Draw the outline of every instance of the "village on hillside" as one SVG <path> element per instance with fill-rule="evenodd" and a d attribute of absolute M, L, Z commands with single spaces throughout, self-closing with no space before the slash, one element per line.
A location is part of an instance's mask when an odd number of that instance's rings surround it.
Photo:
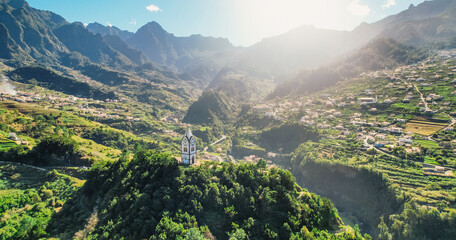
<path fill-rule="evenodd" d="M 326 137 L 341 140 L 354 138 L 362 143 L 361 148 L 365 151 L 376 151 L 382 154 L 387 154 L 393 157 L 424 160 L 424 173 L 445 176 L 452 176 L 456 161 L 449 161 L 433 154 L 428 154 L 438 149 L 445 157 L 456 158 L 455 122 L 456 110 L 456 50 L 449 50 L 440 52 L 424 61 L 390 70 L 385 70 L 361 73 L 357 79 L 348 79 L 329 89 L 307 96 L 280 102 L 270 101 L 252 107 L 253 112 L 273 121 L 285 121 L 294 120 L 319 129 L 328 133 Z"/>

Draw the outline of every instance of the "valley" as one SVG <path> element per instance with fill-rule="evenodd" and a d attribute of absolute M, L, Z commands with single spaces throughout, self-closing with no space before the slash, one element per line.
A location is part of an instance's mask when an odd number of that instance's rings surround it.
<path fill-rule="evenodd" d="M 71 23 L 54 13 L 33 8 L 24 0 L 0 0 L 0 239 L 356 239 L 451 239 L 456 233 L 456 58 L 455 2 L 447 0 L 427 1 L 373 23 L 363 23 L 351 31 L 326 30 L 305 25 L 248 47 L 235 47 L 228 39 L 192 35 L 185 38 L 168 32 L 156 21 L 149 22 L 134 33 L 110 25 Z M 196 164 L 185 165 L 183 136 L 189 133 L 195 139 Z"/>

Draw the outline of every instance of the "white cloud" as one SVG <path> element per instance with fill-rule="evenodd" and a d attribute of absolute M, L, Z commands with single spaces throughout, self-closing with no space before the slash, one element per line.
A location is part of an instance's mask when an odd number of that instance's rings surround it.
<path fill-rule="evenodd" d="M 107 26 L 112 27 L 112 24 L 108 21 L 106 22 Z"/>
<path fill-rule="evenodd" d="M 354 0 L 348 5 L 347 9 L 351 14 L 362 17 L 366 16 L 370 13 L 371 9 L 366 5 L 361 3 L 361 0 Z"/>
<path fill-rule="evenodd" d="M 157 6 L 152 4 L 148 6 L 146 6 L 146 9 L 151 12 L 156 12 L 163 11 Z"/>
<path fill-rule="evenodd" d="M 134 25 L 138 24 L 137 23 L 136 19 L 132 18 L 132 19 L 129 24 Z"/>
<path fill-rule="evenodd" d="M 382 5 L 382 9 L 387 9 L 391 7 L 396 5 L 396 1 L 394 0 L 386 0 L 386 2 Z"/>

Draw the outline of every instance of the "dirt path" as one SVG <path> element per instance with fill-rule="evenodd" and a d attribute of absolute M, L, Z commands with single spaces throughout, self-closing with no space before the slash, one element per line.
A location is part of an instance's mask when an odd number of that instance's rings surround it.
<path fill-rule="evenodd" d="M 426 102 L 422 93 L 416 85 L 417 84 L 413 84 L 416 90 L 420 95 L 420 98 L 423 103 L 424 103 L 426 111 L 431 110 L 428 107 L 428 103 Z M 443 129 L 445 130 L 455 125 L 456 123 L 456 119 L 452 117 L 448 114 L 443 112 L 443 114 L 447 115 L 451 120 L 451 123 L 447 126 Z M 433 141 L 435 140 L 430 139 Z"/>
<path fill-rule="evenodd" d="M 426 102 L 422 93 L 419 89 L 416 84 L 413 84 L 413 85 L 418 93 L 420 94 L 420 98 L 423 103 L 424 103 L 426 111 L 430 110 L 429 109 L 428 107 L 428 103 Z"/>
<path fill-rule="evenodd" d="M 47 171 L 47 169 L 42 168 L 34 166 L 21 163 L 13 162 L 4 161 L 0 161 L 0 164 L 11 164 L 24 166 L 32 168 L 38 170 L 43 171 Z"/>
<path fill-rule="evenodd" d="M 444 113 L 446 115 L 451 119 L 451 123 L 443 129 L 445 130 L 455 125 L 456 123 L 456 119 L 449 115 L 450 114 Z"/>

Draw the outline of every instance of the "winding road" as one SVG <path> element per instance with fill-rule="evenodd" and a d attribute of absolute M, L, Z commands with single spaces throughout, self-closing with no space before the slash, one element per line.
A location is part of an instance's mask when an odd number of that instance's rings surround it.
<path fill-rule="evenodd" d="M 208 146 L 207 146 L 202 150 L 205 152 L 209 155 L 214 157 L 220 162 L 224 162 L 223 158 L 217 155 L 207 152 Z M 212 146 L 218 144 L 226 139 L 226 136 L 225 135 L 221 135 L 223 136 L 219 139 L 211 143 L 210 146 Z"/>

